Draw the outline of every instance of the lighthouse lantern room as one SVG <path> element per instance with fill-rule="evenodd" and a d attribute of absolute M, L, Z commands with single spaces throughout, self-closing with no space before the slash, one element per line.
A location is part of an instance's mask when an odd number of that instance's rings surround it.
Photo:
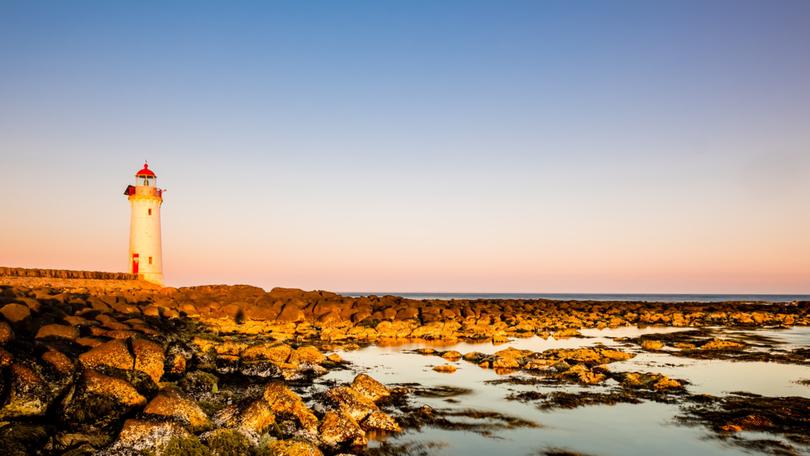
<path fill-rule="evenodd" d="M 129 252 L 128 264 L 130 272 L 147 281 L 163 285 L 160 209 L 163 201 L 162 196 L 163 190 L 156 187 L 156 175 L 145 162 L 143 169 L 135 173 L 135 185 L 128 185 L 124 193 L 128 197 L 131 207 L 131 214 Z"/>

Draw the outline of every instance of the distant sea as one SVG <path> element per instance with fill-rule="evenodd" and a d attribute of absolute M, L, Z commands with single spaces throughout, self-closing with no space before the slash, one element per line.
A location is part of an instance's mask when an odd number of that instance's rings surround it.
<path fill-rule="evenodd" d="M 713 302 L 736 301 L 767 302 L 777 302 L 810 301 L 810 295 L 774 294 L 597 294 L 563 293 L 558 294 L 536 293 L 429 293 L 407 292 L 345 292 L 340 294 L 346 296 L 355 297 L 372 295 L 381 296 L 390 295 L 413 299 L 440 299 L 444 300 L 457 299 L 519 299 L 523 300 L 534 299 L 569 300 L 596 301 L 636 301 L 659 302 Z"/>

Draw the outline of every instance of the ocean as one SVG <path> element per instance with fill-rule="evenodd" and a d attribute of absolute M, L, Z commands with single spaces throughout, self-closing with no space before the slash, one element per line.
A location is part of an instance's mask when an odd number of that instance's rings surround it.
<path fill-rule="evenodd" d="M 443 300 L 458 299 L 519 299 L 523 300 L 536 299 L 602 301 L 636 301 L 659 302 L 722 302 L 726 301 L 763 302 L 781 302 L 810 301 L 810 295 L 804 294 L 621 294 L 599 293 L 595 294 L 585 293 L 439 293 L 417 292 L 345 292 L 340 294 L 346 296 L 355 297 L 373 295 L 379 296 L 392 295 L 412 299 L 439 299 Z"/>

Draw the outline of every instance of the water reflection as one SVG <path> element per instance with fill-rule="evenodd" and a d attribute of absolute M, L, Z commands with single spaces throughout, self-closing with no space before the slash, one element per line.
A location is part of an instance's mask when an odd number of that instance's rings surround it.
<path fill-rule="evenodd" d="M 414 383 L 427 387 L 449 386 L 469 389 L 469 393 L 450 398 L 416 396 L 413 401 L 438 409 L 474 409 L 498 412 L 539 424 L 537 428 L 502 429 L 490 436 L 469 432 L 424 427 L 418 431 L 412 430 L 388 439 L 389 443 L 422 445 L 429 442 L 432 446 L 426 454 L 455 455 L 525 455 L 540 454 L 549 449 L 561 449 L 595 455 L 697 454 L 714 455 L 747 454 L 744 448 L 710 438 L 704 428 L 678 425 L 673 421 L 680 411 L 678 405 L 649 402 L 638 404 L 598 405 L 566 410 L 539 411 L 533 404 L 504 400 L 511 391 L 560 391 L 560 386 L 493 384 L 488 381 L 504 378 L 494 371 L 464 361 L 450 362 L 437 356 L 427 356 L 409 352 L 430 344 L 413 342 L 395 346 L 371 346 L 351 351 L 338 351 L 342 357 L 355 365 L 352 371 L 331 371 L 323 380 L 350 381 L 359 369 L 388 384 Z M 442 346 L 443 350 L 456 350 L 462 353 L 474 351 L 491 354 L 508 347 L 538 351 L 556 348 L 575 348 L 602 344 L 636 352 L 636 358 L 610 365 L 610 370 L 657 372 L 676 378 L 689 380 L 689 392 L 717 395 L 735 391 L 745 391 L 768 396 L 810 396 L 810 387 L 795 382 L 800 379 L 810 379 L 810 366 L 757 362 L 698 360 L 678 357 L 666 352 L 645 352 L 616 339 L 642 335 L 687 330 L 691 328 L 626 328 L 582 331 L 584 338 L 559 339 L 534 337 L 515 340 L 505 344 L 463 342 Z M 810 328 L 795 328 L 784 330 L 730 331 L 718 330 L 723 337 L 765 336 L 789 347 L 810 344 Z M 440 364 L 454 364 L 459 370 L 453 374 L 436 373 L 431 367 Z M 583 387 L 571 386 L 563 389 L 576 391 Z M 607 387 L 589 387 L 589 391 L 598 391 Z"/>

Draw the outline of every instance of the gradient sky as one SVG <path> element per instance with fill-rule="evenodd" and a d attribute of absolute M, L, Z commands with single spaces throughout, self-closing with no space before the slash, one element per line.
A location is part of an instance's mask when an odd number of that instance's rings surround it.
<path fill-rule="evenodd" d="M 211 2 L 2 1 L 0 11 L 0 265 L 121 271 L 126 269 L 130 205 L 121 193 L 147 158 L 167 192 L 162 212 L 165 272 L 168 284 L 234 283 L 339 290 L 513 292 L 739 292 L 810 293 L 810 1 L 604 1 Z"/>

